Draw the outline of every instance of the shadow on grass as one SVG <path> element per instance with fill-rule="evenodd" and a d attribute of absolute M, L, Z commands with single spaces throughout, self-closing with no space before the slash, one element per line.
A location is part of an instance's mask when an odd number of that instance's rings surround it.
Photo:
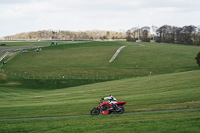
<path fill-rule="evenodd" d="M 0 80 L 0 83 L 2 87 L 16 87 L 20 88 L 35 89 L 58 89 L 72 87 L 84 85 L 96 83 L 101 82 L 109 81 L 109 79 L 105 80 L 106 79 L 11 79 L 7 80 Z"/>

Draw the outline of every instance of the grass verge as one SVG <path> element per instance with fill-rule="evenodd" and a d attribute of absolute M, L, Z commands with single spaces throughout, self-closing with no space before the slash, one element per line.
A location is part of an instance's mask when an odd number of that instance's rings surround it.
<path fill-rule="evenodd" d="M 130 114 L 116 115 L 102 116 L 88 117 L 66 118 L 59 119 L 37 120 L 32 120 L 12 121 L 8 121 L 0 122 L 0 131 L 6 133 L 13 132 L 11 133 L 20 132 L 40 132 L 57 133 L 64 132 L 69 133 L 67 132 L 73 133 L 80 132 L 91 133 L 95 132 L 99 133 L 101 132 L 108 133 L 112 132 L 115 133 L 119 133 L 123 132 L 128 133 L 146 133 L 151 132 L 162 133 L 167 132 L 165 133 L 174 132 L 178 133 L 189 132 L 198 133 L 200 129 L 200 111 L 188 111 L 184 112 L 179 112 L 161 113 L 139 114 Z"/>

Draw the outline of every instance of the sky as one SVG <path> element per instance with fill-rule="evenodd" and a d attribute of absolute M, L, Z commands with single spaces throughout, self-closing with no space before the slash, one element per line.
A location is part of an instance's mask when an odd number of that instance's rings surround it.
<path fill-rule="evenodd" d="M 200 0 L 0 0 L 0 37 L 17 34 L 17 33 L 33 31 L 44 30 L 67 30 L 74 31 L 97 30 L 107 30 L 118 31 L 123 30 L 125 31 L 133 27 L 139 26 L 141 27 L 146 26 L 150 26 L 154 25 L 158 27 L 167 24 L 167 25 L 178 26 L 192 25 L 199 26 L 200 24 Z"/>

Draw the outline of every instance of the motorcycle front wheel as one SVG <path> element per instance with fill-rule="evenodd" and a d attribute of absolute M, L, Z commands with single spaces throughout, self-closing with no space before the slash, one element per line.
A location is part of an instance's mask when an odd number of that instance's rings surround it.
<path fill-rule="evenodd" d="M 100 113 L 100 109 L 96 108 L 94 108 L 90 111 L 90 115 L 99 115 Z"/>

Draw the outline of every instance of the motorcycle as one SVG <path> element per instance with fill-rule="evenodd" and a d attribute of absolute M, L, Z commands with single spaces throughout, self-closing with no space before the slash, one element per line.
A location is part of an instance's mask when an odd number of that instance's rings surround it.
<path fill-rule="evenodd" d="M 116 103 L 115 102 L 115 107 L 111 107 L 113 106 L 107 102 L 102 102 L 102 100 L 100 100 L 100 102 L 98 106 L 93 108 L 90 112 L 90 115 L 99 115 L 101 111 L 102 116 L 103 115 L 112 114 L 123 114 L 125 110 L 124 107 L 124 105 L 127 103 L 124 101 L 120 101 Z M 117 108 L 119 109 L 116 109 Z"/>

